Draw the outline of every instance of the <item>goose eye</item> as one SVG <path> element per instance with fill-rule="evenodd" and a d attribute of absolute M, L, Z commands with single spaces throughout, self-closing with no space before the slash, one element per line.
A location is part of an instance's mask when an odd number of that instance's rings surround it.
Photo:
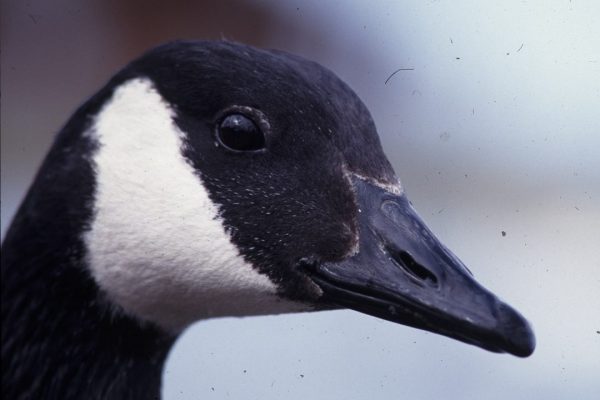
<path fill-rule="evenodd" d="M 265 138 L 263 133 L 255 123 L 249 118 L 242 114 L 236 113 L 227 115 L 220 123 L 217 130 L 217 138 L 222 145 L 231 150 L 240 151 L 255 151 L 265 148 Z"/>

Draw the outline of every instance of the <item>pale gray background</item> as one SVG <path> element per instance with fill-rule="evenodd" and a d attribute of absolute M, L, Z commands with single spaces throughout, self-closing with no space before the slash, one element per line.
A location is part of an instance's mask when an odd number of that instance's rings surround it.
<path fill-rule="evenodd" d="M 2 229 L 3 233 L 54 135 L 76 107 L 99 88 L 118 68 L 147 48 L 173 38 L 226 38 L 291 51 L 311 58 L 334 70 L 356 90 L 373 113 L 385 149 L 417 209 L 442 240 L 462 258 L 479 280 L 523 312 L 531 321 L 538 336 L 538 349 L 528 360 L 493 354 L 451 340 L 347 311 L 272 317 L 202 321 L 183 334 L 167 362 L 163 392 L 166 399 L 230 398 L 235 399 L 599 399 L 600 394 L 600 1 L 417 1 L 395 2 L 325 1 L 212 1 L 36 1 L 2 0 L 2 122 Z M 385 79 L 397 68 L 415 68 L 397 73 L 386 85 Z"/>

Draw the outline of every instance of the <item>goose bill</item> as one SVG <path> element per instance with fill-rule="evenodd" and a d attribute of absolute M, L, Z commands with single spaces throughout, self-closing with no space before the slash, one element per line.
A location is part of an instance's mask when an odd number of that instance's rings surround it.
<path fill-rule="evenodd" d="M 314 264 L 308 268 L 311 278 L 323 291 L 322 301 L 329 304 L 348 308 L 391 321 L 440 334 L 495 352 L 505 352 L 521 357 L 527 357 L 533 352 L 535 345 L 534 336 L 529 324 L 520 314 L 478 283 L 462 262 L 443 245 L 439 241 L 424 224 L 404 195 L 396 195 L 358 178 L 353 178 L 360 209 L 359 218 L 359 249 L 357 253 L 341 262 Z"/>

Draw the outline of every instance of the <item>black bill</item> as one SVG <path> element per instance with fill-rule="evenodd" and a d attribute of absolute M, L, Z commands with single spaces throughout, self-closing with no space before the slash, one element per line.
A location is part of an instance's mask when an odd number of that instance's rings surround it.
<path fill-rule="evenodd" d="M 404 195 L 398 196 L 358 178 L 353 178 L 360 209 L 359 218 L 360 239 L 358 253 L 340 262 L 310 265 L 308 269 L 312 279 L 323 291 L 322 300 L 327 303 L 349 308 L 395 322 L 444 335 L 495 352 L 507 352 L 520 357 L 527 357 L 533 352 L 535 345 L 534 335 L 527 321 L 517 312 L 475 281 L 471 273 L 454 254 L 444 247 L 425 225 Z"/>

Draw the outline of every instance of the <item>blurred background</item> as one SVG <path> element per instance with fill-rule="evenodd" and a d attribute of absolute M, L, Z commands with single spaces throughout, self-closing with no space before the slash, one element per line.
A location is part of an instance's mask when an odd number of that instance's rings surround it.
<path fill-rule="evenodd" d="M 166 399 L 228 398 L 237 399 L 378 399 L 401 398 L 432 399 L 600 399 L 600 97 L 600 3 L 596 1 L 400 1 L 396 2 L 338 1 L 80 1 L 4 0 L 1 4 L 1 214 L 3 235 L 55 134 L 77 106 L 96 91 L 117 70 L 146 49 L 174 38 L 225 39 L 298 53 L 331 68 L 357 92 L 371 110 L 387 154 L 401 178 L 411 200 L 435 233 L 469 266 L 479 281 L 520 310 L 533 323 L 539 343 L 536 351 L 528 360 L 494 354 L 438 336 L 347 311 L 271 317 L 201 321 L 185 332 L 170 355 L 164 374 L 163 394 Z"/>

